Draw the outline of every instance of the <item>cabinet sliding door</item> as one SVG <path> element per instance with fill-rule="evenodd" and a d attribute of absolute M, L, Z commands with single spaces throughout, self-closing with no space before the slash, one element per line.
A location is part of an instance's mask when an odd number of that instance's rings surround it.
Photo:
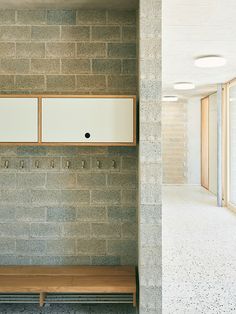
<path fill-rule="evenodd" d="M 0 143 L 38 143 L 38 98 L 22 97 L 0 97 Z"/>
<path fill-rule="evenodd" d="M 52 98 L 42 98 L 42 143 L 81 143 L 89 145 L 94 144 L 125 144 L 133 145 L 135 142 L 135 101 L 133 97 L 119 98 L 111 97 L 103 98 L 96 97 L 84 98 L 80 97 L 72 98 Z"/>

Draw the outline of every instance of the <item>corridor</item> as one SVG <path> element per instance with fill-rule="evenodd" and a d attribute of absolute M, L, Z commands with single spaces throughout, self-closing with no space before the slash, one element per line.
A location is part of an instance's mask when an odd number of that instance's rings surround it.
<path fill-rule="evenodd" d="M 236 313 L 236 214 L 225 208 L 220 208 L 216 207 L 216 198 L 206 190 L 198 186 L 163 186 L 163 219 L 162 221 L 163 231 L 163 314 L 198 314 L 202 313 L 207 314 Z"/>

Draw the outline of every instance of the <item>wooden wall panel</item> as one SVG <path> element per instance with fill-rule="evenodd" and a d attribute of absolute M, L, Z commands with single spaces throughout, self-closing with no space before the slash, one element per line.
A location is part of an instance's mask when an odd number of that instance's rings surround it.
<path fill-rule="evenodd" d="M 207 97 L 201 100 L 201 185 L 207 189 L 209 188 L 209 97 Z"/>

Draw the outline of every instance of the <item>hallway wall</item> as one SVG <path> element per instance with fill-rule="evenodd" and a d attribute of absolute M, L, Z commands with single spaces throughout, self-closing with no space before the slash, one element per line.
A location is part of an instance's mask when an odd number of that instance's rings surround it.
<path fill-rule="evenodd" d="M 163 102 L 162 107 L 162 135 L 163 143 L 162 141 L 163 159 L 163 184 L 186 184 L 187 182 L 187 118 L 187 105 L 186 101 L 181 101 L 175 102 Z"/>
<path fill-rule="evenodd" d="M 163 184 L 200 184 L 200 134 L 201 118 L 200 114 L 201 110 L 200 102 L 200 98 L 192 98 L 188 100 L 180 100 L 177 102 L 163 102 L 162 107 L 162 137 L 163 141 L 162 145 L 163 153 Z"/>

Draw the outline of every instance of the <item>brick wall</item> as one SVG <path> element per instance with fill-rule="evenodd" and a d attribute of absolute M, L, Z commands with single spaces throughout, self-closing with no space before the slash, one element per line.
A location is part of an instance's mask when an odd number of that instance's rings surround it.
<path fill-rule="evenodd" d="M 11 93 L 15 91 L 25 93 L 33 92 L 52 93 L 123 94 L 135 94 L 137 85 L 136 78 L 136 11 L 79 10 L 5 10 L 0 12 L 0 89 L 2 93 Z"/>
<path fill-rule="evenodd" d="M 136 208 L 137 192 L 137 148 L 92 148 L 60 147 L 56 148 L 18 147 L 0 147 L 0 264 L 137 264 Z M 48 10 L 20 11 L 5 10 L 0 12 L 0 93 L 38 93 L 129 94 L 136 94 L 136 11 L 128 11 Z M 9 169 L 4 168 L 5 160 L 9 160 Z M 101 160 L 101 169 L 97 168 L 96 160 Z M 86 163 L 85 169 L 80 168 L 83 159 Z M 24 161 L 24 169 L 20 168 L 21 161 Z M 113 159 L 116 163 L 116 168 L 112 168 Z M 66 166 L 68 160 L 70 165 L 68 170 Z M 54 168 L 50 167 L 54 160 Z M 39 169 L 35 166 L 39 161 Z"/>
<path fill-rule="evenodd" d="M 168 184 L 184 184 L 188 182 L 187 173 L 188 170 L 187 165 L 188 142 L 187 125 L 187 105 L 185 101 L 180 101 L 176 102 L 163 102 L 162 109 L 162 137 L 163 141 L 162 145 L 163 149 L 163 183 Z"/>

